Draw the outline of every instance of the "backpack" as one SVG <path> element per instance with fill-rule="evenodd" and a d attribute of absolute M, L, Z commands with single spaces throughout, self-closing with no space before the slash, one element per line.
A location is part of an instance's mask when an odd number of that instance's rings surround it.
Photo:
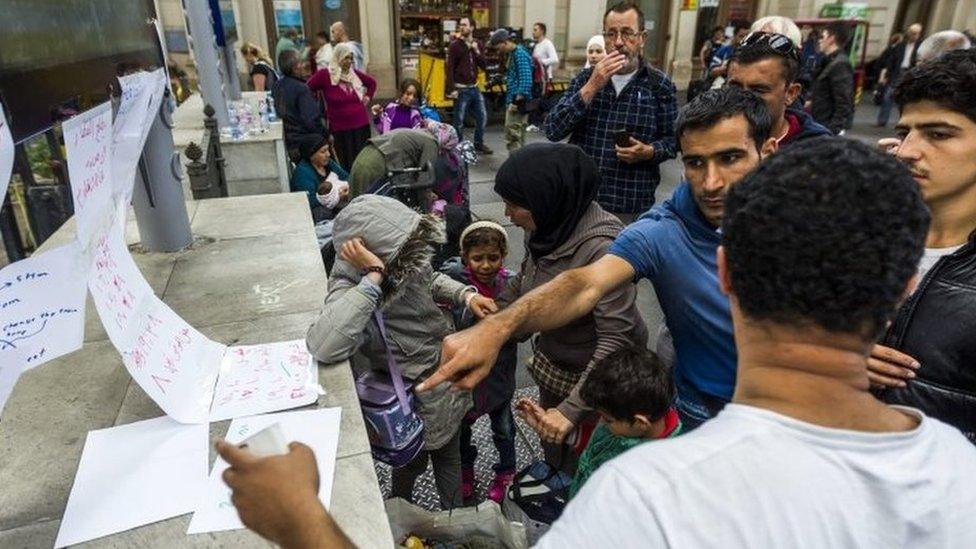
<path fill-rule="evenodd" d="M 392 355 L 381 310 L 377 309 L 373 315 L 381 336 L 386 353 L 388 372 L 367 371 L 357 376 L 355 385 L 374 459 L 396 468 L 404 466 L 415 458 L 424 447 L 424 423 L 415 410 L 415 399 L 411 384 L 405 382 Z"/>
<path fill-rule="evenodd" d="M 545 67 L 542 63 L 536 56 L 532 55 L 532 98 L 539 98 L 544 97 L 551 92 L 551 83 L 548 78 L 548 74 Z"/>

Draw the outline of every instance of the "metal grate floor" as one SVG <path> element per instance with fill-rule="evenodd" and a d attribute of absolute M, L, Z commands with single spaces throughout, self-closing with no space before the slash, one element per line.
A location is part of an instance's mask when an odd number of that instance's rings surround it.
<path fill-rule="evenodd" d="M 479 452 L 475 466 L 476 484 L 476 502 L 484 501 L 487 497 L 487 491 L 494 474 L 492 467 L 498 456 L 492 441 L 489 419 L 486 415 L 476 421 L 473 430 L 473 441 Z M 520 470 L 543 455 L 537 434 L 513 412 L 517 428 L 524 436 L 516 436 L 516 457 L 517 469 Z M 441 510 L 433 478 L 432 468 L 429 464 L 427 471 L 419 477 L 415 485 L 413 496 L 414 503 L 428 510 L 435 511 Z M 390 467 L 385 464 L 374 462 L 375 469 L 384 498 L 389 498 L 391 489 Z M 513 402 L 522 397 L 529 397 L 538 400 L 538 389 L 534 386 L 516 389 Z"/>

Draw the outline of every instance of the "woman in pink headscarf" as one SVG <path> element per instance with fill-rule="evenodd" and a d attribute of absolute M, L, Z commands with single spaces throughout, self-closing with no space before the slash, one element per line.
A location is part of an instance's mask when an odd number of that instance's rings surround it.
<path fill-rule="evenodd" d="M 377 84 L 374 78 L 363 72 L 353 68 L 354 53 L 347 42 L 335 45 L 329 67 L 318 70 L 308 81 L 309 88 L 314 92 L 321 92 L 325 100 L 329 128 L 334 138 L 334 144 L 340 164 L 347 170 L 351 169 L 351 165 L 370 137 L 370 120 L 367 108 L 376 90 Z"/>

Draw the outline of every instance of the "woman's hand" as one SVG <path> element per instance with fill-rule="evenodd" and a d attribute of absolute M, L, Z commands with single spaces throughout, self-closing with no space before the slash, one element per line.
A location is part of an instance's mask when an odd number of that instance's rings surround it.
<path fill-rule="evenodd" d="M 369 96 L 364 94 L 362 101 L 364 106 L 369 106 L 370 103 L 372 98 Z"/>
<path fill-rule="evenodd" d="M 490 314 L 497 312 L 498 308 L 493 299 L 481 295 L 473 292 L 467 299 L 467 308 L 474 314 L 476 318 L 481 319 Z"/>
<path fill-rule="evenodd" d="M 382 107 L 380 105 L 376 104 L 371 107 L 371 112 L 374 117 L 379 117 L 382 111 Z"/>
<path fill-rule="evenodd" d="M 367 248 L 362 239 L 357 237 L 350 240 L 343 244 L 340 251 L 340 258 L 358 270 L 364 270 L 371 267 L 385 268 L 384 263 L 373 253 Z"/>
<path fill-rule="evenodd" d="M 556 444 L 562 443 L 575 426 L 556 408 L 545 409 L 531 399 L 523 398 L 516 403 L 516 408 L 520 415 L 539 436 L 545 442 Z"/>

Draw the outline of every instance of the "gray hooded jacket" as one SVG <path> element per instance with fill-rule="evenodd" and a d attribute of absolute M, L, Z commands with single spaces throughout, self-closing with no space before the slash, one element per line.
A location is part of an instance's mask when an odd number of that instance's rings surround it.
<path fill-rule="evenodd" d="M 392 286 L 383 294 L 348 263 L 337 259 L 329 280 L 329 289 L 321 314 L 308 330 L 306 341 L 310 353 L 320 362 L 333 363 L 347 359 L 359 349 L 368 358 L 373 369 L 387 371 L 384 343 L 372 315 L 378 307 L 382 309 L 391 351 L 404 378 L 417 382 L 431 375 L 439 364 L 442 339 L 454 330 L 436 303 L 464 306 L 467 292 L 474 290 L 440 273 L 434 273 L 430 265 L 430 252 L 415 253 L 426 248 L 417 238 L 443 237 L 442 227 L 436 234 L 414 235 L 422 221 L 421 216 L 396 200 L 374 195 L 364 195 L 356 198 L 339 213 L 334 222 L 334 247 L 338 252 L 344 243 L 356 237 L 362 238 L 367 248 L 383 261 Z M 445 445 L 459 429 L 462 418 L 472 404 L 470 393 L 450 391 L 445 384 L 436 389 L 416 395 L 418 412 L 425 423 L 425 446 L 428 451 Z"/>

